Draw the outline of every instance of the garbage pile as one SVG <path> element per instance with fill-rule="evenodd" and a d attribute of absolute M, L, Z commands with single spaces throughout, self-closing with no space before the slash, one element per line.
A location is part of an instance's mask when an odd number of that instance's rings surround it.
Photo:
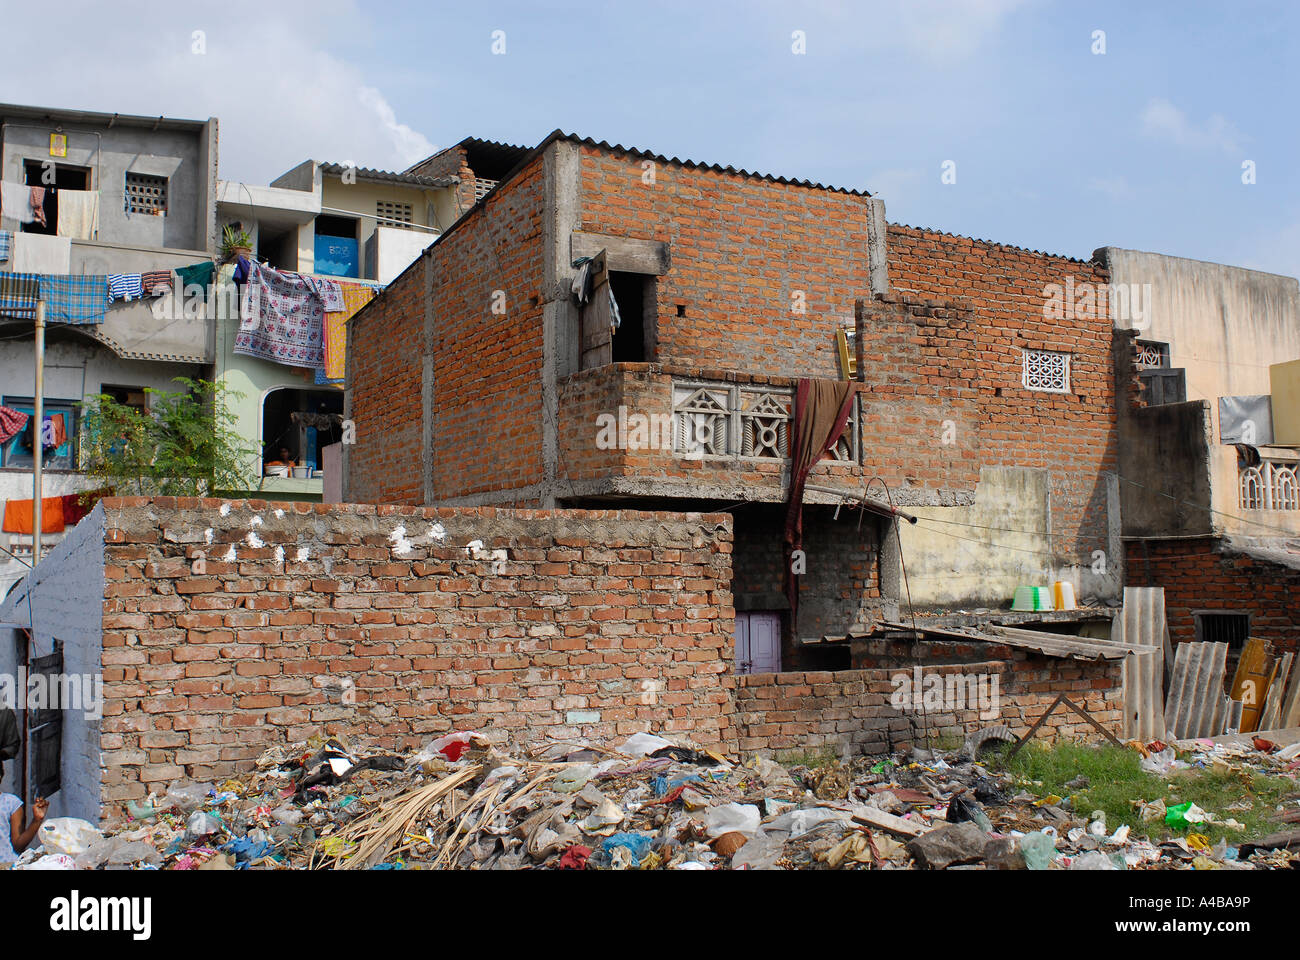
<path fill-rule="evenodd" d="M 42 825 L 39 845 L 26 852 L 13 869 L 685 869 L 1282 869 L 1300 862 L 1300 835 L 1280 834 L 1248 843 L 1208 842 L 1197 826 L 1211 821 L 1232 828 L 1231 808 L 1218 814 L 1186 804 L 1166 808 L 1160 800 L 1139 811 L 1144 821 L 1159 817 L 1182 834 L 1161 843 L 1132 838 L 1127 825 L 1110 828 L 1103 812 L 1075 808 L 1070 797 L 1038 797 L 981 763 L 979 737 L 951 755 L 923 750 L 812 767 L 753 758 L 743 763 L 649 734 L 636 734 L 614 748 L 583 742 L 556 743 L 519 756 L 504 753 L 479 732 L 463 731 L 436 739 L 412 755 L 360 750 L 341 737 L 323 737 L 265 752 L 250 774 L 223 782 L 180 785 L 125 807 L 126 820 L 103 832 L 86 822 L 62 817 Z M 1166 744 L 1132 745 L 1162 774 L 1177 765 L 1263 764 L 1294 778 L 1300 751 L 1226 748 L 1206 741 L 1179 745 L 1192 759 L 1182 761 Z"/>

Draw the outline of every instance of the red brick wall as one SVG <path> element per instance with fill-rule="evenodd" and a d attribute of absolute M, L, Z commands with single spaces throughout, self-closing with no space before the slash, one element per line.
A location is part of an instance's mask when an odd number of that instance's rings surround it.
<path fill-rule="evenodd" d="M 438 240 L 417 266 L 409 269 L 349 325 L 349 359 L 352 391 L 351 414 L 357 429 L 357 444 L 349 452 L 350 500 L 416 504 L 425 502 L 420 451 L 422 364 L 427 296 L 431 326 L 427 350 L 433 357 L 432 472 L 434 501 L 488 491 L 517 489 L 541 480 L 542 407 L 540 386 L 542 351 L 541 258 L 542 161 L 540 157 L 503 190 Z"/>
<path fill-rule="evenodd" d="M 1085 563 L 1091 550 L 1106 548 L 1106 490 L 1099 473 L 1118 470 L 1115 391 L 1112 358 L 1113 332 L 1105 294 L 1108 272 L 1100 265 L 934 231 L 892 224 L 888 228 L 889 269 L 891 294 L 958 302 L 970 306 L 977 329 L 977 353 L 969 361 L 978 374 L 978 407 L 974 424 L 957 422 L 958 437 L 972 426 L 979 436 L 978 459 L 982 465 L 1037 467 L 1051 470 L 1053 544 L 1059 553 Z M 1071 353 L 1071 393 L 1055 394 L 1026 390 L 1022 385 L 1022 350 L 1026 348 Z M 1044 315 L 1044 289 L 1050 284 L 1064 285 L 1067 277 L 1092 286 L 1099 299 L 1090 315 L 1051 318 Z"/>
<path fill-rule="evenodd" d="M 541 442 L 543 410 L 540 387 L 543 344 L 541 295 L 542 271 L 542 160 L 540 156 L 511 183 L 431 249 L 432 353 L 434 358 L 433 441 L 434 501 L 486 491 L 516 489 L 542 480 Z M 505 313 L 492 313 L 496 290 L 504 295 Z"/>
<path fill-rule="evenodd" d="M 344 495 L 353 501 L 418 504 L 423 502 L 422 455 L 422 360 L 424 337 L 424 258 L 419 259 L 347 324 L 347 366 L 349 415 L 355 426 L 355 444 L 344 445 L 349 486 Z"/>
<path fill-rule="evenodd" d="M 581 147 L 581 230 L 671 243 L 671 271 L 658 279 L 658 361 L 787 376 L 839 377 L 833 336 L 836 325 L 852 321 L 854 298 L 869 295 L 867 231 L 869 201 L 864 197 L 779 183 L 711 170 L 657 162 L 654 185 L 643 184 L 642 157 Z M 804 314 L 792 312 L 793 291 L 803 291 Z"/>
<path fill-rule="evenodd" d="M 931 739 L 958 740 L 986 726 L 1005 722 L 1016 736 L 1023 735 L 1060 693 L 1066 692 L 1096 720 L 1118 734 L 1122 721 L 1122 691 L 1118 661 L 1064 661 L 1018 651 L 1008 660 L 924 666 L 922 675 L 969 677 L 981 674 L 998 677 L 999 715 L 988 720 L 978 706 L 927 712 L 923 721 L 919 710 L 900 711 L 891 705 L 891 696 L 898 688 L 892 678 L 903 673 L 912 681 L 912 671 L 893 668 L 747 675 L 736 678 L 737 744 L 742 752 L 764 752 L 832 746 L 844 753 L 874 755 L 925 744 L 926 728 Z M 1068 737 L 1096 738 L 1096 732 L 1072 711 L 1060 706 L 1036 734 L 1046 740 Z"/>
<path fill-rule="evenodd" d="M 233 501 L 223 516 L 220 501 L 108 499 L 103 620 L 105 804 L 138 798 L 181 779 L 215 780 L 249 767 L 265 748 L 328 730 L 390 748 L 418 744 L 452 729 L 480 729 L 497 741 L 518 742 L 578 736 L 611 739 L 647 729 L 732 747 L 730 683 L 734 622 L 730 590 L 731 522 L 726 515 L 577 511 L 544 512 Z M 504 550 L 504 563 L 468 553 L 476 539 L 485 551 Z M 349 684 L 356 703 L 339 702 Z"/>
<path fill-rule="evenodd" d="M 1218 540 L 1210 538 L 1127 542 L 1127 581 L 1130 586 L 1159 586 L 1164 588 L 1166 616 L 1172 642 L 1196 641 L 1195 612 L 1251 613 L 1250 635 L 1270 641 L 1278 651 L 1300 652 L 1300 569 L 1238 553 L 1223 552 Z"/>

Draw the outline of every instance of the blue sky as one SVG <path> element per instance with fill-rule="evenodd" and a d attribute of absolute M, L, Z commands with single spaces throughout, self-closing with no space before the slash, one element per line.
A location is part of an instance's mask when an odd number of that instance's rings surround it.
<path fill-rule="evenodd" d="M 1289 3 L 1062 3 L 1037 0 L 869 2 L 507 2 L 467 4 L 270 0 L 213 5 L 63 2 L 70 12 L 57 46 L 29 42 L 50 28 L 41 10 L 10 10 L 0 40 L 0 100 L 111 111 L 221 118 L 221 176 L 263 183 L 308 156 L 393 169 L 468 135 L 532 145 L 555 128 L 692 159 L 869 190 L 883 196 L 891 220 L 1081 257 L 1107 243 L 1300 275 L 1300 136 L 1295 99 L 1300 90 L 1300 5 Z M 955 163 L 956 183 L 940 182 L 945 160 Z M 493 54 L 493 31 L 505 31 L 505 54 Z M 1256 183 L 1241 183 L 1245 161 L 1254 162 Z M 792 52 L 795 30 L 804 31 L 806 53 Z M 1093 53 L 1096 30 L 1105 31 L 1105 54 Z"/>

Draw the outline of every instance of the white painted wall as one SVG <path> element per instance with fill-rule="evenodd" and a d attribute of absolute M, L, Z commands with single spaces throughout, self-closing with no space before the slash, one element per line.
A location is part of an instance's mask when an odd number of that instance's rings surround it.
<path fill-rule="evenodd" d="M 1145 329 L 1140 322 L 1117 322 L 1119 328 L 1139 327 L 1139 339 L 1169 343 L 1171 367 L 1186 369 L 1187 400 L 1210 400 L 1214 446 L 1211 451 L 1211 505 L 1217 512 L 1214 524 L 1225 532 L 1261 537 L 1277 529 L 1300 533 L 1300 511 L 1243 511 L 1239 505 L 1237 455 L 1234 446 L 1219 444 L 1218 397 L 1270 394 L 1269 365 L 1300 359 L 1300 283 L 1294 278 L 1229 266 L 1116 248 L 1106 248 L 1112 284 L 1149 285 L 1150 301 Z"/>

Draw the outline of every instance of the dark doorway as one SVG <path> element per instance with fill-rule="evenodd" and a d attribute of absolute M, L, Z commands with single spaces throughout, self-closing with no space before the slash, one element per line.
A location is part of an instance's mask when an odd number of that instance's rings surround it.
<path fill-rule="evenodd" d="M 619 309 L 621 324 L 614 332 L 612 340 L 612 362 L 647 362 L 652 359 L 653 351 L 647 325 L 647 318 L 653 318 L 655 307 L 655 277 L 650 275 L 609 271 L 610 286 Z"/>
<path fill-rule="evenodd" d="M 35 221 L 21 225 L 21 232 L 56 235 L 58 222 L 58 190 L 75 190 L 84 191 L 90 189 L 90 169 L 54 163 L 54 176 L 53 183 L 43 182 L 44 166 L 41 161 L 25 160 L 24 165 L 25 186 L 45 186 L 43 211 L 46 222 L 44 226 Z"/>

